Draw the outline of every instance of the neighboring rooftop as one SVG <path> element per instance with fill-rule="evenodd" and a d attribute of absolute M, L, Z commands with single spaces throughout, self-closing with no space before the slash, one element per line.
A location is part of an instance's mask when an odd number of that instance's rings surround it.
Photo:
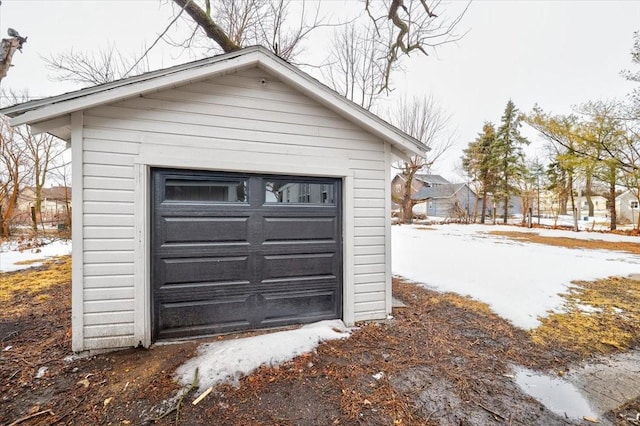
<path fill-rule="evenodd" d="M 415 200 L 438 199 L 446 199 L 452 197 L 464 187 L 467 185 L 464 183 L 459 183 L 455 184 L 449 183 L 444 184 L 439 184 L 435 186 L 429 187 L 425 187 L 416 192 L 412 197 Z"/>
<path fill-rule="evenodd" d="M 415 177 L 418 180 L 428 184 L 435 185 L 439 185 L 452 184 L 448 180 L 443 177 L 439 175 L 431 174 L 416 174 Z"/>

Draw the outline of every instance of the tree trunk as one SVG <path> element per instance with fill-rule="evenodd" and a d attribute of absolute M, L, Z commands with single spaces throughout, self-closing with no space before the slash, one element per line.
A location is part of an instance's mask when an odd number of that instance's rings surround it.
<path fill-rule="evenodd" d="M 487 194 L 487 191 L 483 191 L 482 196 L 482 202 L 481 217 L 480 222 L 481 224 L 485 224 L 486 212 Z"/>
<path fill-rule="evenodd" d="M 521 224 L 526 226 L 528 218 L 527 216 L 532 204 L 530 199 L 528 196 L 524 196 L 520 199 L 522 199 L 521 203 L 522 211 L 522 220 Z"/>
<path fill-rule="evenodd" d="M 576 208 L 575 203 L 575 199 L 573 191 L 573 179 L 571 175 L 569 178 L 569 186 L 570 190 L 569 193 L 571 205 L 571 211 L 572 215 L 575 215 Z M 565 215 L 566 213 L 566 206 L 565 208 Z"/>
<path fill-rule="evenodd" d="M 402 223 L 410 224 L 412 223 L 413 215 L 412 209 L 414 204 L 410 197 L 409 198 L 405 197 L 403 199 L 401 211 L 402 215 Z"/>
<path fill-rule="evenodd" d="M 473 223 L 476 223 L 478 212 L 479 200 L 477 196 L 475 196 L 474 199 L 473 219 Z"/>
<path fill-rule="evenodd" d="M 13 189 L 11 195 L 8 197 L 8 201 L 4 210 L 4 214 L 2 218 L 2 237 L 10 237 L 10 227 L 11 217 L 17 201 L 19 193 L 18 190 L 18 185 L 16 184 Z M 16 174 L 16 183 L 18 180 Z"/>
<path fill-rule="evenodd" d="M 507 224 L 508 218 L 509 197 L 508 195 L 507 195 L 504 200 L 504 204 L 503 221 L 504 224 Z"/>
<path fill-rule="evenodd" d="M 185 10 L 202 30 L 206 33 L 207 37 L 213 40 L 227 53 L 239 50 L 241 47 L 231 40 L 222 28 L 203 10 L 197 5 L 195 1 L 185 0 L 173 0 L 176 4 Z"/>
<path fill-rule="evenodd" d="M 0 81 L 6 76 L 9 70 L 12 65 L 12 57 L 16 50 L 21 49 L 22 44 L 18 38 L 11 38 L 7 39 L 3 39 L 0 43 Z"/>
<path fill-rule="evenodd" d="M 609 210 L 610 216 L 610 230 L 616 230 L 617 224 L 617 215 L 615 205 L 616 191 L 616 187 L 615 182 L 609 182 L 609 195 L 607 201 L 607 205 Z"/>
<path fill-rule="evenodd" d="M 593 218 L 594 214 L 594 204 L 592 200 L 592 178 L 591 173 L 587 173 L 585 183 L 585 195 L 588 206 L 588 216 Z"/>

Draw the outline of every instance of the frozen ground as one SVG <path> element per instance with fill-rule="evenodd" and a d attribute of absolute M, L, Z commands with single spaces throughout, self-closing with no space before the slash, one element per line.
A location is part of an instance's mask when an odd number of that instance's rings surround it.
<path fill-rule="evenodd" d="M 0 272 L 9 272 L 28 268 L 41 265 L 43 261 L 48 258 L 70 254 L 72 246 L 70 240 L 55 240 L 55 241 L 43 239 L 39 242 L 45 245 L 37 247 L 20 250 L 20 244 L 25 244 L 12 241 L 5 242 L 0 245 Z"/>
<path fill-rule="evenodd" d="M 526 329 L 536 328 L 539 324 L 538 319 L 561 307 L 562 299 L 558 294 L 564 292 L 573 280 L 591 280 L 613 276 L 626 276 L 640 272 L 640 256 L 615 251 L 573 249 L 516 241 L 507 238 L 487 234 L 493 230 L 532 232 L 560 237 L 614 241 L 640 241 L 639 237 L 632 237 L 609 234 L 533 229 L 488 225 L 434 225 L 427 227 L 405 225 L 392 227 L 393 273 L 423 284 L 433 289 L 467 295 L 489 304 L 494 311 L 517 326 Z"/>

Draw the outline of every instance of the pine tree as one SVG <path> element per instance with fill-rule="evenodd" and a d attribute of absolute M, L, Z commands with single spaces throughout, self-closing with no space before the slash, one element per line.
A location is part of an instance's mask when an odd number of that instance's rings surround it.
<path fill-rule="evenodd" d="M 520 134 L 521 120 L 521 116 L 513 103 L 510 99 L 507 104 L 496 136 L 494 149 L 492 150 L 495 157 L 496 170 L 498 177 L 496 188 L 496 196 L 504 201 L 503 222 L 507 222 L 510 197 L 518 193 L 518 191 L 514 184 L 523 174 L 526 168 L 524 164 L 524 155 L 522 149 L 523 145 L 528 145 L 529 141 L 525 137 Z"/>
<path fill-rule="evenodd" d="M 482 130 L 474 141 L 470 142 L 467 148 L 463 150 L 462 163 L 463 168 L 469 177 L 480 184 L 481 188 L 481 196 L 482 204 L 480 222 L 485 223 L 487 205 L 486 205 L 488 194 L 494 192 L 496 183 L 497 176 L 495 173 L 495 156 L 493 152 L 496 142 L 496 130 L 493 123 L 486 122 Z"/>

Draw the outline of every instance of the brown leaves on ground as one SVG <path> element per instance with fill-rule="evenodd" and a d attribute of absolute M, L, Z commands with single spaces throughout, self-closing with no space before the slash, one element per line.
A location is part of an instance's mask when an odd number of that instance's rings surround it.
<path fill-rule="evenodd" d="M 47 410 L 51 411 L 24 421 L 20 425 L 83 424 L 106 424 L 111 417 L 119 420 L 136 419 L 130 424 L 139 424 L 144 418 L 158 415 L 152 408 L 173 395 L 179 389 L 173 379 L 175 368 L 194 354 L 196 344 L 192 342 L 161 347 L 154 351 L 130 350 L 74 360 L 68 359 L 71 354 L 71 256 L 66 256 L 33 269 L 0 274 L 0 293 L 3 298 L 0 313 L 0 410 L 0 424 L 9 424 L 15 420 Z"/>
<path fill-rule="evenodd" d="M 487 234 L 510 238 L 515 240 L 569 248 L 578 249 L 583 249 L 623 251 L 635 254 L 640 254 L 640 240 L 637 242 L 614 242 L 599 240 L 583 240 L 564 237 L 560 237 L 542 236 L 536 233 L 532 232 L 504 231 L 491 231 Z"/>

